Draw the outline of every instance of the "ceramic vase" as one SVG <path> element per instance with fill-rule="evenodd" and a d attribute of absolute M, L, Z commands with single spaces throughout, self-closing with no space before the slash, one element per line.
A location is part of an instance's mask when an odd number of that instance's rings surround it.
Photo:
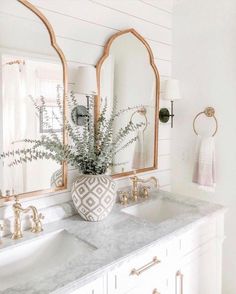
<path fill-rule="evenodd" d="M 110 213 L 115 202 L 116 196 L 116 184 L 114 180 L 110 176 L 104 175 L 80 175 L 77 179 L 72 186 L 72 196 L 73 202 L 80 216 L 85 220 L 94 222 L 103 220 Z"/>

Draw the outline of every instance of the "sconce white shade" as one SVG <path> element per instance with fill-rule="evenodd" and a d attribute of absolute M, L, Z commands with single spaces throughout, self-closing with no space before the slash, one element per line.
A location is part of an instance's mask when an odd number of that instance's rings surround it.
<path fill-rule="evenodd" d="M 75 94 L 76 93 L 87 95 L 96 95 L 97 93 L 97 86 L 96 71 L 95 67 L 91 66 L 80 66 L 78 69 L 76 76 L 76 80 L 74 90 Z"/>
<path fill-rule="evenodd" d="M 171 80 L 166 80 L 164 84 L 164 87 L 163 91 L 164 91 L 163 95 L 163 99 L 166 100 L 174 101 L 175 100 L 181 99 L 179 87 L 179 81 L 176 79 L 169 79 Z"/>

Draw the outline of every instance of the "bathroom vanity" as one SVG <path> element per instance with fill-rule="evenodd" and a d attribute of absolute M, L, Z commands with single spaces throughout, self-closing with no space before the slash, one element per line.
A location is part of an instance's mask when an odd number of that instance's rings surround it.
<path fill-rule="evenodd" d="M 0 293 L 40 293 L 107 294 L 142 294 L 146 293 L 155 294 L 221 294 L 221 252 L 224 235 L 223 221 L 225 209 L 221 206 L 161 191 L 150 193 L 150 198 L 146 200 L 141 200 L 137 203 L 124 206 L 117 204 L 108 218 L 98 223 L 85 222 L 76 215 L 44 226 L 44 232 L 36 235 L 26 231 L 23 239 L 16 241 L 11 240 L 10 237 L 5 237 L 0 247 Z"/>
<path fill-rule="evenodd" d="M 0 240 L 0 294 L 46 294 L 50 293 L 59 294 L 221 294 L 221 254 L 224 237 L 224 208 L 218 205 L 161 191 L 150 193 L 149 199 L 137 198 L 148 196 L 148 187 L 143 186 L 143 195 L 138 195 L 137 179 L 133 171 L 144 174 L 153 172 L 159 178 L 161 188 L 170 184 L 163 181 L 161 174 L 169 168 L 168 160 L 158 167 L 158 131 L 158 120 L 160 93 L 160 76 L 154 60 L 160 57 L 151 50 L 158 45 L 150 39 L 152 46 L 135 30 L 131 28 L 113 34 L 104 46 L 104 52 L 100 57 L 95 55 L 89 63 L 99 60 L 96 67 L 97 92 L 78 91 L 72 101 L 76 104 L 67 103 L 68 89 L 68 72 L 70 77 L 71 86 L 77 83 L 77 68 L 80 63 L 77 47 L 70 46 L 70 53 L 77 58 L 67 66 L 66 58 L 57 43 L 53 27 L 38 8 L 26 0 L 11 1 L 5 0 L 0 4 L 2 36 L 9 36 L 1 39 L 0 57 L 3 66 L 0 70 L 0 83 L 5 90 L 0 95 L 0 154 L 5 161 L 0 163 L 0 220 L 4 220 L 4 227 L 0 221 L 0 234 L 4 230 L 10 232 L 10 223 L 14 223 L 11 201 L 19 194 L 19 202 L 14 205 L 15 225 L 14 240 L 9 235 Z M 133 177 L 132 198 L 136 203 L 127 204 L 127 198 L 122 199 L 125 205 L 116 204 L 108 217 L 101 222 L 88 222 L 81 219 L 76 212 L 72 203 L 70 191 L 73 178 L 78 176 L 78 162 L 75 170 L 68 175 L 68 166 L 64 150 L 73 150 L 67 147 L 67 133 L 72 137 L 77 138 L 84 121 L 89 121 L 90 115 L 78 112 L 82 109 L 89 109 L 89 93 L 96 101 L 92 112 L 95 120 L 105 105 L 111 114 L 115 104 L 123 116 L 112 125 L 113 142 L 120 142 L 120 126 L 127 131 L 126 126 L 138 132 L 127 137 L 124 145 L 119 145 L 121 153 L 114 152 L 110 174 L 114 178 L 124 178 L 127 185 L 128 175 Z M 33 211 L 34 231 L 23 231 L 23 239 L 21 232 L 25 219 L 21 220 L 21 212 L 28 212 L 30 207 Z M 60 203 L 57 207 L 46 208 L 38 213 L 29 197 L 37 196 L 41 198 L 53 192 L 40 207 Z M 55 215 L 57 210 L 69 212 L 64 219 L 50 222 L 50 214 L 47 209 Z M 50 144 L 49 153 L 35 153 L 35 145 L 40 147 L 43 140 L 43 146 Z M 98 209 L 99 194 L 96 199 L 86 199 L 88 206 Z M 20 205 L 24 197 L 31 205 L 24 209 Z M 55 150 L 63 150 L 61 157 L 55 162 Z M 73 124 L 66 132 L 66 126 L 71 117 Z M 102 146 L 100 139 L 96 146 L 92 144 L 96 151 Z M 41 223 L 42 214 L 46 216 L 47 224 Z M 35 144 L 32 152 L 26 143 Z M 39 158 L 34 154 L 39 154 L 40 160 L 31 163 L 32 159 Z M 78 143 L 78 156 L 82 149 Z M 11 169 L 15 162 L 20 165 Z M 101 36 L 102 41 L 109 36 Z M 165 150 L 170 147 L 163 144 Z M 63 195 L 57 195 L 60 189 Z M 111 193 L 111 197 L 115 198 L 115 193 Z M 12 159 L 11 154 L 18 156 Z M 161 138 L 166 141 L 166 135 Z M 83 46 L 89 45 L 85 41 Z"/>

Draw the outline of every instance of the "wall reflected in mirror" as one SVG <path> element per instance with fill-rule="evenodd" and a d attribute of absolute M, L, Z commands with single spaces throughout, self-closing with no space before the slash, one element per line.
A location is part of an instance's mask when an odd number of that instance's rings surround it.
<path fill-rule="evenodd" d="M 103 56 L 98 63 L 97 67 L 100 105 L 100 110 L 104 106 L 104 102 L 108 104 L 108 108 L 111 112 L 115 99 L 117 102 L 117 110 L 131 108 L 130 111 L 125 112 L 119 117 L 119 121 L 114 121 L 113 129 L 114 135 L 119 128 L 124 126 L 131 120 L 134 124 L 139 123 L 143 124 L 135 133 L 130 135 L 125 139 L 127 143 L 132 137 L 136 136 L 138 140 L 131 144 L 122 152 L 116 154 L 113 159 L 113 165 L 109 172 L 114 175 L 125 175 L 135 170 L 138 172 L 156 168 L 157 162 L 157 112 L 159 97 L 159 79 L 158 72 L 154 64 L 150 64 L 153 59 L 151 50 L 143 38 L 135 30 L 128 30 L 124 32 L 114 35 L 108 42 Z"/>
<path fill-rule="evenodd" d="M 0 8 L 0 57 L 1 61 L 0 98 L 0 153 L 30 147 L 25 143 L 25 139 L 37 140 L 44 135 L 50 135 L 49 124 L 63 141 L 63 114 L 59 109 L 57 99 L 62 103 L 63 99 L 63 69 L 60 58 L 57 53 L 51 45 L 49 34 L 46 27 L 38 17 L 29 9 L 19 2 L 14 0 L 2 0 Z M 0 161 L 0 189 L 3 196 L 6 195 L 30 193 L 37 191 L 49 190 L 63 186 L 63 170 L 62 165 L 58 164 L 51 160 L 40 159 L 10 167 L 9 165 L 14 159 L 5 159 Z"/>

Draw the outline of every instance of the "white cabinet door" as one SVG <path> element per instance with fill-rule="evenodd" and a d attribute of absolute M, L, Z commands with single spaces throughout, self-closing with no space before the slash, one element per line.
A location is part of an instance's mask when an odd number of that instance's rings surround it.
<path fill-rule="evenodd" d="M 219 289 L 217 289 L 217 262 L 216 253 L 217 243 L 216 239 L 212 240 L 203 246 L 195 252 L 185 257 L 179 268 L 176 272 L 173 293 L 178 294 L 218 294 Z"/>

